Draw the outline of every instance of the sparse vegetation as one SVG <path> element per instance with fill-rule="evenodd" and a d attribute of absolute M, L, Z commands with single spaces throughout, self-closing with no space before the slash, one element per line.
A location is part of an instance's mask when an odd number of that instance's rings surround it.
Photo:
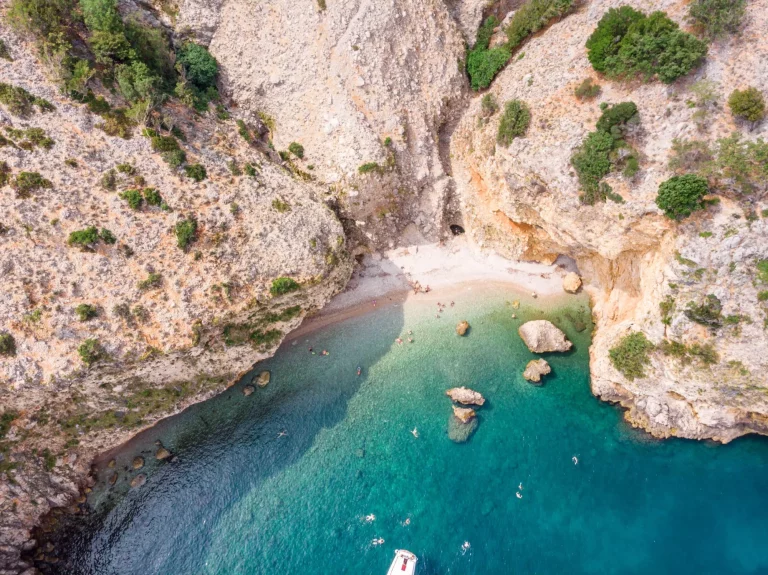
<path fill-rule="evenodd" d="M 82 361 L 86 366 L 90 366 L 105 357 L 105 352 L 98 339 L 90 338 L 84 341 L 78 348 L 78 353 Z"/>
<path fill-rule="evenodd" d="M 16 347 L 15 338 L 9 333 L 5 332 L 0 334 L 0 355 L 5 356 L 11 356 L 15 355 L 16 351 Z"/>
<path fill-rule="evenodd" d="M 696 359 L 705 365 L 711 365 L 719 362 L 719 357 L 714 347 L 711 343 L 694 343 L 689 346 L 677 341 L 671 340 L 663 340 L 659 345 L 659 349 L 664 355 L 679 358 L 684 365 L 690 364 L 692 360 Z"/>
<path fill-rule="evenodd" d="M 657 206 L 664 211 L 665 215 L 671 219 L 680 220 L 691 215 L 695 211 L 704 208 L 703 198 L 708 192 L 708 184 L 705 179 L 694 174 L 686 174 L 681 176 L 674 176 L 660 185 L 656 201 Z"/>
<path fill-rule="evenodd" d="M 0 82 L 0 104 L 5 105 L 12 114 L 23 117 L 31 115 L 34 111 L 35 105 L 40 112 L 47 112 L 55 109 L 51 103 L 44 99 L 33 95 L 24 89 L 6 83 Z"/>
<path fill-rule="evenodd" d="M 693 36 L 680 30 L 679 26 L 663 12 L 657 11 L 648 16 L 628 6 L 608 10 L 587 42 L 588 57 L 594 69 L 610 77 L 626 79 L 638 77 L 648 81 L 657 76 L 663 83 L 672 83 L 678 78 L 687 74 L 703 60 L 707 52 L 706 44 Z"/>
<path fill-rule="evenodd" d="M 737 33 L 739 29 L 746 12 L 746 0 L 694 0 L 689 6 L 689 15 L 694 24 L 710 39 L 718 38 Z"/>
<path fill-rule="evenodd" d="M 719 299 L 713 294 L 708 294 L 701 303 L 689 302 L 684 312 L 687 318 L 697 323 L 708 327 L 714 330 L 722 326 L 722 305 Z"/>
<path fill-rule="evenodd" d="M 207 172 L 205 168 L 202 164 L 192 164 L 185 166 L 184 170 L 187 177 L 197 182 L 203 181 L 207 176 Z"/>
<path fill-rule="evenodd" d="M 95 306 L 88 304 L 79 304 L 75 309 L 75 313 L 80 321 L 85 322 L 98 316 L 98 310 Z"/>
<path fill-rule="evenodd" d="M 131 209 L 136 210 L 140 209 L 142 205 L 144 200 L 142 195 L 140 191 L 135 189 L 130 189 L 124 191 L 119 194 L 119 197 L 125 200 L 128 204 Z"/>
<path fill-rule="evenodd" d="M 291 142 L 288 147 L 289 152 L 290 152 L 298 158 L 301 159 L 304 157 L 304 147 L 300 144 L 296 142 Z"/>
<path fill-rule="evenodd" d="M 11 186 L 16 192 L 17 197 L 22 198 L 28 198 L 32 192 L 42 189 L 47 189 L 52 187 L 52 183 L 37 172 L 19 172 L 11 183 Z"/>
<path fill-rule="evenodd" d="M 272 208 L 281 213 L 285 213 L 291 211 L 291 205 L 279 198 L 277 198 L 272 201 Z"/>
<path fill-rule="evenodd" d="M 188 218 L 181 221 L 176 224 L 174 230 L 177 240 L 177 244 L 180 249 L 185 250 L 187 249 L 189 245 L 195 241 L 197 233 L 197 221 L 193 218 Z"/>
<path fill-rule="evenodd" d="M 138 290 L 145 291 L 158 288 L 162 286 L 163 280 L 162 274 L 156 272 L 152 272 L 148 274 L 147 278 L 138 282 L 137 284 Z"/>
<path fill-rule="evenodd" d="M 271 295 L 276 296 L 280 296 L 294 291 L 300 289 L 300 285 L 294 280 L 288 277 L 280 277 L 273 280 L 270 290 Z"/>
<path fill-rule="evenodd" d="M 525 102 L 518 100 L 512 100 L 505 104 L 504 112 L 501 118 L 497 135 L 497 142 L 503 146 L 509 146 L 514 138 L 524 136 L 529 126 L 531 117 L 530 109 Z"/>
<path fill-rule="evenodd" d="M 628 379 L 632 380 L 645 377 L 645 368 L 648 364 L 650 360 L 649 353 L 654 349 L 654 345 L 648 340 L 643 332 L 634 332 L 621 339 L 617 345 L 609 350 L 609 357 L 612 365 Z"/>
<path fill-rule="evenodd" d="M 378 163 L 374 162 L 369 162 L 359 166 L 358 171 L 361 174 L 365 174 L 373 172 L 381 172 L 381 167 Z"/>
<path fill-rule="evenodd" d="M 766 114 L 766 108 L 765 99 L 762 93 L 757 89 L 753 87 L 749 87 L 744 90 L 735 90 L 729 95 L 728 104 L 730 109 L 734 116 L 749 122 L 758 122 L 765 118 Z"/>
<path fill-rule="evenodd" d="M 591 100 L 597 97 L 601 93 L 601 89 L 600 85 L 596 84 L 591 77 L 587 77 L 579 86 L 577 86 L 574 92 L 576 97 L 580 100 Z"/>
<path fill-rule="evenodd" d="M 112 245 L 116 243 L 117 239 L 114 235 L 110 230 L 106 228 L 102 228 L 99 233 L 99 238 L 106 244 Z"/>
<path fill-rule="evenodd" d="M 71 232 L 68 238 L 68 245 L 73 246 L 77 246 L 85 248 L 94 246 L 99 240 L 99 232 L 95 226 L 90 226 L 88 228 Z"/>
<path fill-rule="evenodd" d="M 626 102 L 611 106 L 606 106 L 597 124 L 597 131 L 590 133 L 570 160 L 577 173 L 582 191 L 580 199 L 583 204 L 590 205 L 610 199 L 621 204 L 624 198 L 613 192 L 610 186 L 602 181 L 611 171 L 623 168 L 626 176 L 631 178 L 640 168 L 634 151 L 626 141 L 626 137 L 639 121 L 637 106 L 631 102 Z"/>

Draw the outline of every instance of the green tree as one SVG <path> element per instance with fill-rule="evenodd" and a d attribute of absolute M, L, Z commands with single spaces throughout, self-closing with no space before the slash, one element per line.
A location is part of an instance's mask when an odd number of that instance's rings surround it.
<path fill-rule="evenodd" d="M 177 61 L 183 68 L 186 79 L 200 89 L 204 89 L 215 86 L 215 83 L 218 72 L 218 64 L 216 60 L 205 47 L 191 42 L 186 42 L 177 53 Z"/>
<path fill-rule="evenodd" d="M 497 142 L 504 146 L 509 146 L 514 138 L 522 136 L 525 134 L 529 126 L 531 117 L 530 109 L 526 103 L 520 100 L 513 100 L 506 103 L 504 111 L 500 121 L 497 136 Z"/>
<path fill-rule="evenodd" d="M 746 0 L 695 0 L 690 4 L 689 11 L 690 17 L 704 32 L 710 38 L 717 38 L 737 33 L 746 13 Z"/>
<path fill-rule="evenodd" d="M 674 176 L 660 185 L 656 201 L 657 206 L 664 211 L 665 215 L 671 219 L 680 220 L 690 215 L 695 211 L 704 208 L 703 198 L 708 192 L 708 184 L 706 179 L 694 174 L 686 174 L 679 176 Z"/>
<path fill-rule="evenodd" d="M 609 350 L 609 357 L 612 365 L 630 381 L 636 378 L 641 378 L 645 377 L 645 368 L 649 362 L 649 352 L 653 350 L 655 346 L 649 341 L 643 332 L 634 332 L 621 339 L 617 345 Z"/>
<path fill-rule="evenodd" d="M 729 97 L 728 104 L 731 111 L 736 117 L 752 122 L 757 122 L 765 118 L 766 112 L 766 106 L 763 94 L 757 89 L 752 86 L 742 91 L 740 90 L 734 90 Z"/>
<path fill-rule="evenodd" d="M 645 18 L 644 14 L 628 6 L 609 9 L 599 22 L 597 27 L 587 41 L 586 46 L 589 60 L 595 70 L 604 73 L 608 72 L 607 58 L 617 55 L 620 47 L 620 41 L 627 33 L 632 24 Z"/>

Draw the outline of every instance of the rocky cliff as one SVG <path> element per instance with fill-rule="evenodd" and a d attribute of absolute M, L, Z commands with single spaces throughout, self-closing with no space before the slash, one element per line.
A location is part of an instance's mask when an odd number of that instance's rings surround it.
<path fill-rule="evenodd" d="M 72 505 L 85 482 L 92 457 L 159 419 L 220 391 L 254 363 L 271 353 L 284 335 L 345 285 L 351 271 L 350 253 L 445 238 L 450 224 L 461 224 L 479 246 L 516 259 L 553 262 L 564 256 L 574 259 L 593 301 L 596 326 L 591 354 L 593 393 L 625 406 L 628 420 L 657 435 L 728 440 L 748 432 L 767 433 L 765 305 L 758 294 L 767 290 L 757 262 L 768 258 L 765 184 L 751 194 L 720 193 L 720 202 L 678 223 L 664 216 L 654 202 L 660 183 L 676 173 L 669 163 L 675 139 L 713 142 L 739 130 L 749 142 L 768 134 L 768 124 L 737 124 L 723 103 L 734 87 L 755 86 L 768 94 L 768 2 L 753 0 L 739 34 L 710 44 L 705 63 L 674 84 L 609 81 L 591 70 L 584 44 L 607 9 L 623 4 L 662 10 L 686 26 L 687 5 L 680 0 L 586 2 L 523 43 L 483 95 L 470 92 L 465 73 L 466 44 L 472 44 L 484 10 L 510 11 L 521 3 L 435 0 L 268 2 L 183 0 L 119 5 L 123 13 L 139 10 L 177 38 L 191 38 L 208 47 L 221 66 L 218 81 L 223 105 L 198 114 L 174 99 L 163 107 L 163 127 L 178 137 L 190 163 L 205 165 L 206 177 L 199 181 L 168 165 L 138 127 L 127 140 L 99 130 L 102 119 L 60 92 L 43 72 L 35 46 L 0 23 L 0 35 L 11 59 L 0 59 L 0 80 L 49 101 L 55 109 L 21 114 L 0 105 L 0 161 L 7 165 L 0 209 L 0 332 L 13 337 L 13 348 L 0 357 L 0 410 L 8 415 L 0 427 L 0 573 L 20 571 L 19 553 L 38 517 L 53 506 Z M 641 169 L 630 177 L 612 173 L 606 180 L 623 201 L 584 205 L 570 158 L 601 115 L 600 103 L 637 102 L 640 122 L 630 137 Z M 526 102 L 533 116 L 527 133 L 504 147 L 496 142 L 501 113 L 487 113 L 481 101 L 489 93 L 501 105 L 516 98 Z M 639 377 L 625 376 L 610 359 L 610 353 L 628 333 L 642 332 L 654 346 Z M 718 300 L 717 326 L 701 324 L 690 311 L 710 294 Z M 603 89 L 595 100 L 579 101 L 573 92 L 588 77 Z M 699 106 L 696 85 L 705 78 L 713 94 Z M 95 236 L 78 243 L 71 234 L 92 229 Z M 276 153 L 300 143 L 301 156 Z"/>

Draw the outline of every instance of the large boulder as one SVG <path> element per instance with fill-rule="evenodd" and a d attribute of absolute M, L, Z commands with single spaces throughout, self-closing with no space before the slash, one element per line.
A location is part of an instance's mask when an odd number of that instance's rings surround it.
<path fill-rule="evenodd" d="M 476 415 L 474 409 L 455 406 L 453 406 L 453 413 L 455 417 L 465 424 L 472 420 Z"/>
<path fill-rule="evenodd" d="M 546 320 L 535 320 L 524 323 L 518 330 L 520 336 L 528 347 L 530 351 L 537 353 L 552 352 L 556 351 L 561 352 L 567 351 L 572 347 L 572 343 L 567 339 L 564 333 L 553 324 Z"/>
<path fill-rule="evenodd" d="M 467 332 L 470 327 L 469 323 L 465 320 L 461 320 L 463 321 L 459 322 L 456 328 L 456 333 L 460 336 L 464 336 Z"/>
<path fill-rule="evenodd" d="M 132 460 L 132 465 L 133 469 L 137 470 L 142 468 L 144 466 L 145 462 L 143 457 L 141 456 L 137 456 Z"/>
<path fill-rule="evenodd" d="M 172 454 L 171 454 L 169 450 L 162 446 L 160 446 L 156 452 L 154 457 L 158 460 L 164 460 L 170 458 Z"/>
<path fill-rule="evenodd" d="M 271 376 L 269 371 L 262 371 L 259 375 L 256 383 L 260 387 L 266 387 L 270 381 L 271 377 Z"/>
<path fill-rule="evenodd" d="M 528 363 L 523 373 L 523 376 L 526 380 L 537 383 L 541 382 L 541 376 L 551 373 L 551 368 L 547 362 L 543 359 L 536 359 L 538 360 L 533 360 Z"/>
<path fill-rule="evenodd" d="M 582 285 L 582 281 L 581 277 L 577 274 L 573 272 L 569 272 L 563 279 L 563 288 L 565 292 L 571 293 L 575 293 L 579 290 Z"/>
<path fill-rule="evenodd" d="M 450 397 L 452 401 L 465 405 L 473 405 L 482 406 L 485 402 L 485 400 L 481 394 L 475 391 L 465 387 L 460 387 L 456 388 L 452 388 L 446 391 L 446 395 Z"/>

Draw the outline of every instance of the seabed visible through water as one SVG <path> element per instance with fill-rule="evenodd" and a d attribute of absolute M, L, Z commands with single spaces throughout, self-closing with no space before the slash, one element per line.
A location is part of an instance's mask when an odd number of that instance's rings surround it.
<path fill-rule="evenodd" d="M 88 499 L 93 512 L 66 530 L 66 555 L 52 572 L 95 575 L 282 574 L 286 575 L 385 574 L 396 548 L 406 548 L 419 555 L 418 574 L 639 573 L 766 573 L 768 564 L 768 440 L 746 437 L 726 446 L 677 440 L 658 441 L 625 425 L 618 409 L 600 402 L 590 394 L 588 349 L 592 327 L 586 295 L 533 301 L 507 287 L 463 285 L 450 292 L 442 303 L 454 300 L 437 319 L 434 298 L 378 299 L 376 309 L 285 342 L 275 357 L 259 365 L 237 385 L 216 398 L 193 407 L 136 437 L 116 455 L 120 478 L 113 488 L 105 481 L 112 470 L 101 466 L 98 484 Z M 566 354 L 543 354 L 554 370 L 539 387 L 528 383 L 520 375 L 532 355 L 516 333 L 523 320 L 550 318 L 575 344 Z M 479 427 L 467 443 L 456 444 L 447 437 L 452 405 L 444 390 L 462 384 L 481 392 L 488 401 L 478 412 Z M 141 451 L 147 458 L 147 484 L 130 490 L 131 459 Z M 270 384 L 245 398 L 241 389 L 265 368 L 272 373 Z M 176 462 L 155 462 L 152 456 L 158 439 L 177 456 Z M 454 326 L 464 318 L 472 325 L 468 337 L 457 337 Z"/>

